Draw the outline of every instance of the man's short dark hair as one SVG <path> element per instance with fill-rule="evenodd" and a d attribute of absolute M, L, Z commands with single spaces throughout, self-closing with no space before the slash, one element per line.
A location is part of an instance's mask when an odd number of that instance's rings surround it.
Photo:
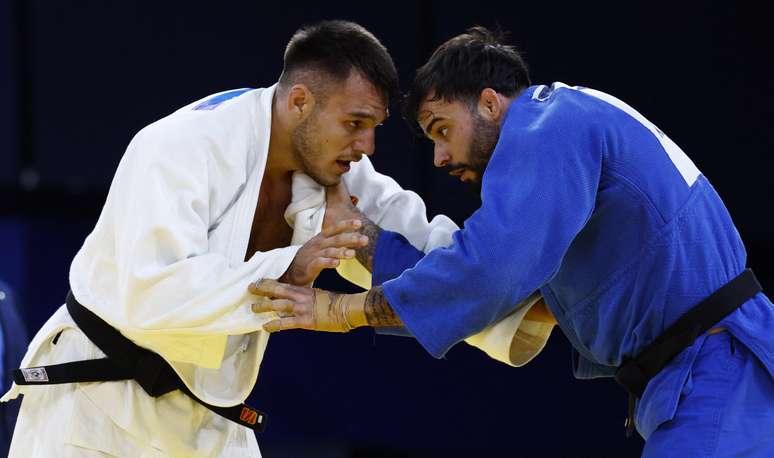
<path fill-rule="evenodd" d="M 394 100 L 399 93 L 398 76 L 394 63 L 388 51 L 374 35 L 358 24 L 341 20 L 330 20 L 303 27 L 296 31 L 287 45 L 284 56 L 284 66 L 280 84 L 286 88 L 295 83 L 303 72 L 307 80 L 317 80 L 319 87 L 331 78 L 337 82 L 341 82 L 347 79 L 353 70 L 357 71 L 375 86 L 389 101 Z M 314 96 L 324 98 L 324 90 Z"/>
<path fill-rule="evenodd" d="M 503 44 L 504 32 L 496 34 L 484 27 L 476 26 L 448 40 L 437 49 L 426 63 L 418 69 L 410 91 L 405 101 L 404 115 L 413 129 L 417 129 L 417 118 L 419 107 L 426 98 L 432 94 L 432 100 L 461 101 L 470 104 L 477 102 L 483 89 L 490 88 L 508 97 L 513 97 L 531 84 L 525 60 L 513 46 Z"/>

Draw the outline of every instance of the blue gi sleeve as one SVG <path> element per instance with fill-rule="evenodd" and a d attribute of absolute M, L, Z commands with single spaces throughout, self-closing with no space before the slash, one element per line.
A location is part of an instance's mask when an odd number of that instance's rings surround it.
<path fill-rule="evenodd" d="M 591 128 L 571 115 L 546 123 L 539 117 L 533 122 L 514 126 L 512 109 L 501 130 L 500 138 L 483 177 L 482 206 L 465 222 L 464 229 L 455 232 L 451 246 L 432 251 L 399 277 L 383 284 L 386 299 L 408 329 L 432 356 L 441 357 L 455 344 L 480 331 L 543 285 L 555 274 L 569 245 L 590 217 L 594 205 L 601 167 L 602 148 L 599 136 L 594 136 Z"/>
<path fill-rule="evenodd" d="M 424 256 L 424 252 L 415 248 L 405 237 L 398 233 L 383 230 L 379 238 L 375 249 L 372 270 L 372 285 L 377 286 L 399 276 L 406 270 L 412 267 Z M 376 332 L 380 334 L 413 337 L 405 327 L 388 327 L 384 328 L 376 328 Z"/>
<path fill-rule="evenodd" d="M 406 270 L 413 267 L 424 255 L 423 251 L 416 249 L 403 235 L 391 231 L 383 230 L 380 235 L 375 248 L 372 269 L 372 284 L 376 286 L 382 284 L 386 281 L 396 278 Z"/>

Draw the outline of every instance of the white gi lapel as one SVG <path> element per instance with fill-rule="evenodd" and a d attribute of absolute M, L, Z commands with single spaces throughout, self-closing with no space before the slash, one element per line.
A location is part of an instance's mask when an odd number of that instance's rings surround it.
<path fill-rule="evenodd" d="M 292 187 L 292 200 L 284 214 L 285 220 L 294 230 L 291 245 L 301 245 L 321 231 L 325 210 L 325 188 L 308 176 L 299 172 L 293 174 Z"/>
<path fill-rule="evenodd" d="M 293 177 L 292 190 L 293 194 L 292 201 L 286 210 L 284 216 L 289 225 L 294 228 L 292 245 L 302 245 L 321 231 L 326 208 L 326 199 L 325 188 L 303 173 L 295 173 Z M 371 285 L 371 274 L 355 259 L 342 260 L 336 270 L 345 279 L 365 289 L 369 289 Z"/>
<path fill-rule="evenodd" d="M 260 102 L 253 109 L 253 124 L 256 128 L 255 145 L 247 162 L 248 177 L 245 187 L 235 206 L 235 219 L 227 250 L 227 255 L 230 266 L 236 266 L 244 262 L 249 240 L 255 210 L 258 200 L 261 185 L 267 159 L 271 130 L 272 102 L 276 85 L 264 89 L 260 95 Z"/>

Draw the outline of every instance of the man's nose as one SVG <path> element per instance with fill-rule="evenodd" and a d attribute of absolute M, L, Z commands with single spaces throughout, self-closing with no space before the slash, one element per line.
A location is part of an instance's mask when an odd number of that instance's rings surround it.
<path fill-rule="evenodd" d="M 450 155 L 446 151 L 443 147 L 436 145 L 434 149 L 434 165 L 437 167 L 444 167 L 448 164 L 451 159 Z"/>
<path fill-rule="evenodd" d="M 375 148 L 375 129 L 366 129 L 355 141 L 352 146 L 355 151 L 362 154 L 369 156 L 373 155 Z"/>

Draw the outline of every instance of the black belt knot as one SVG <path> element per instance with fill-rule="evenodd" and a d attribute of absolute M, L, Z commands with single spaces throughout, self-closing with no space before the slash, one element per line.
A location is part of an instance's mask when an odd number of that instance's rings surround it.
<path fill-rule="evenodd" d="M 146 392 L 148 394 L 153 397 L 157 397 L 178 389 L 177 376 L 166 361 L 158 355 L 151 352 L 147 352 L 138 359 L 134 371 L 134 378 Z"/>

